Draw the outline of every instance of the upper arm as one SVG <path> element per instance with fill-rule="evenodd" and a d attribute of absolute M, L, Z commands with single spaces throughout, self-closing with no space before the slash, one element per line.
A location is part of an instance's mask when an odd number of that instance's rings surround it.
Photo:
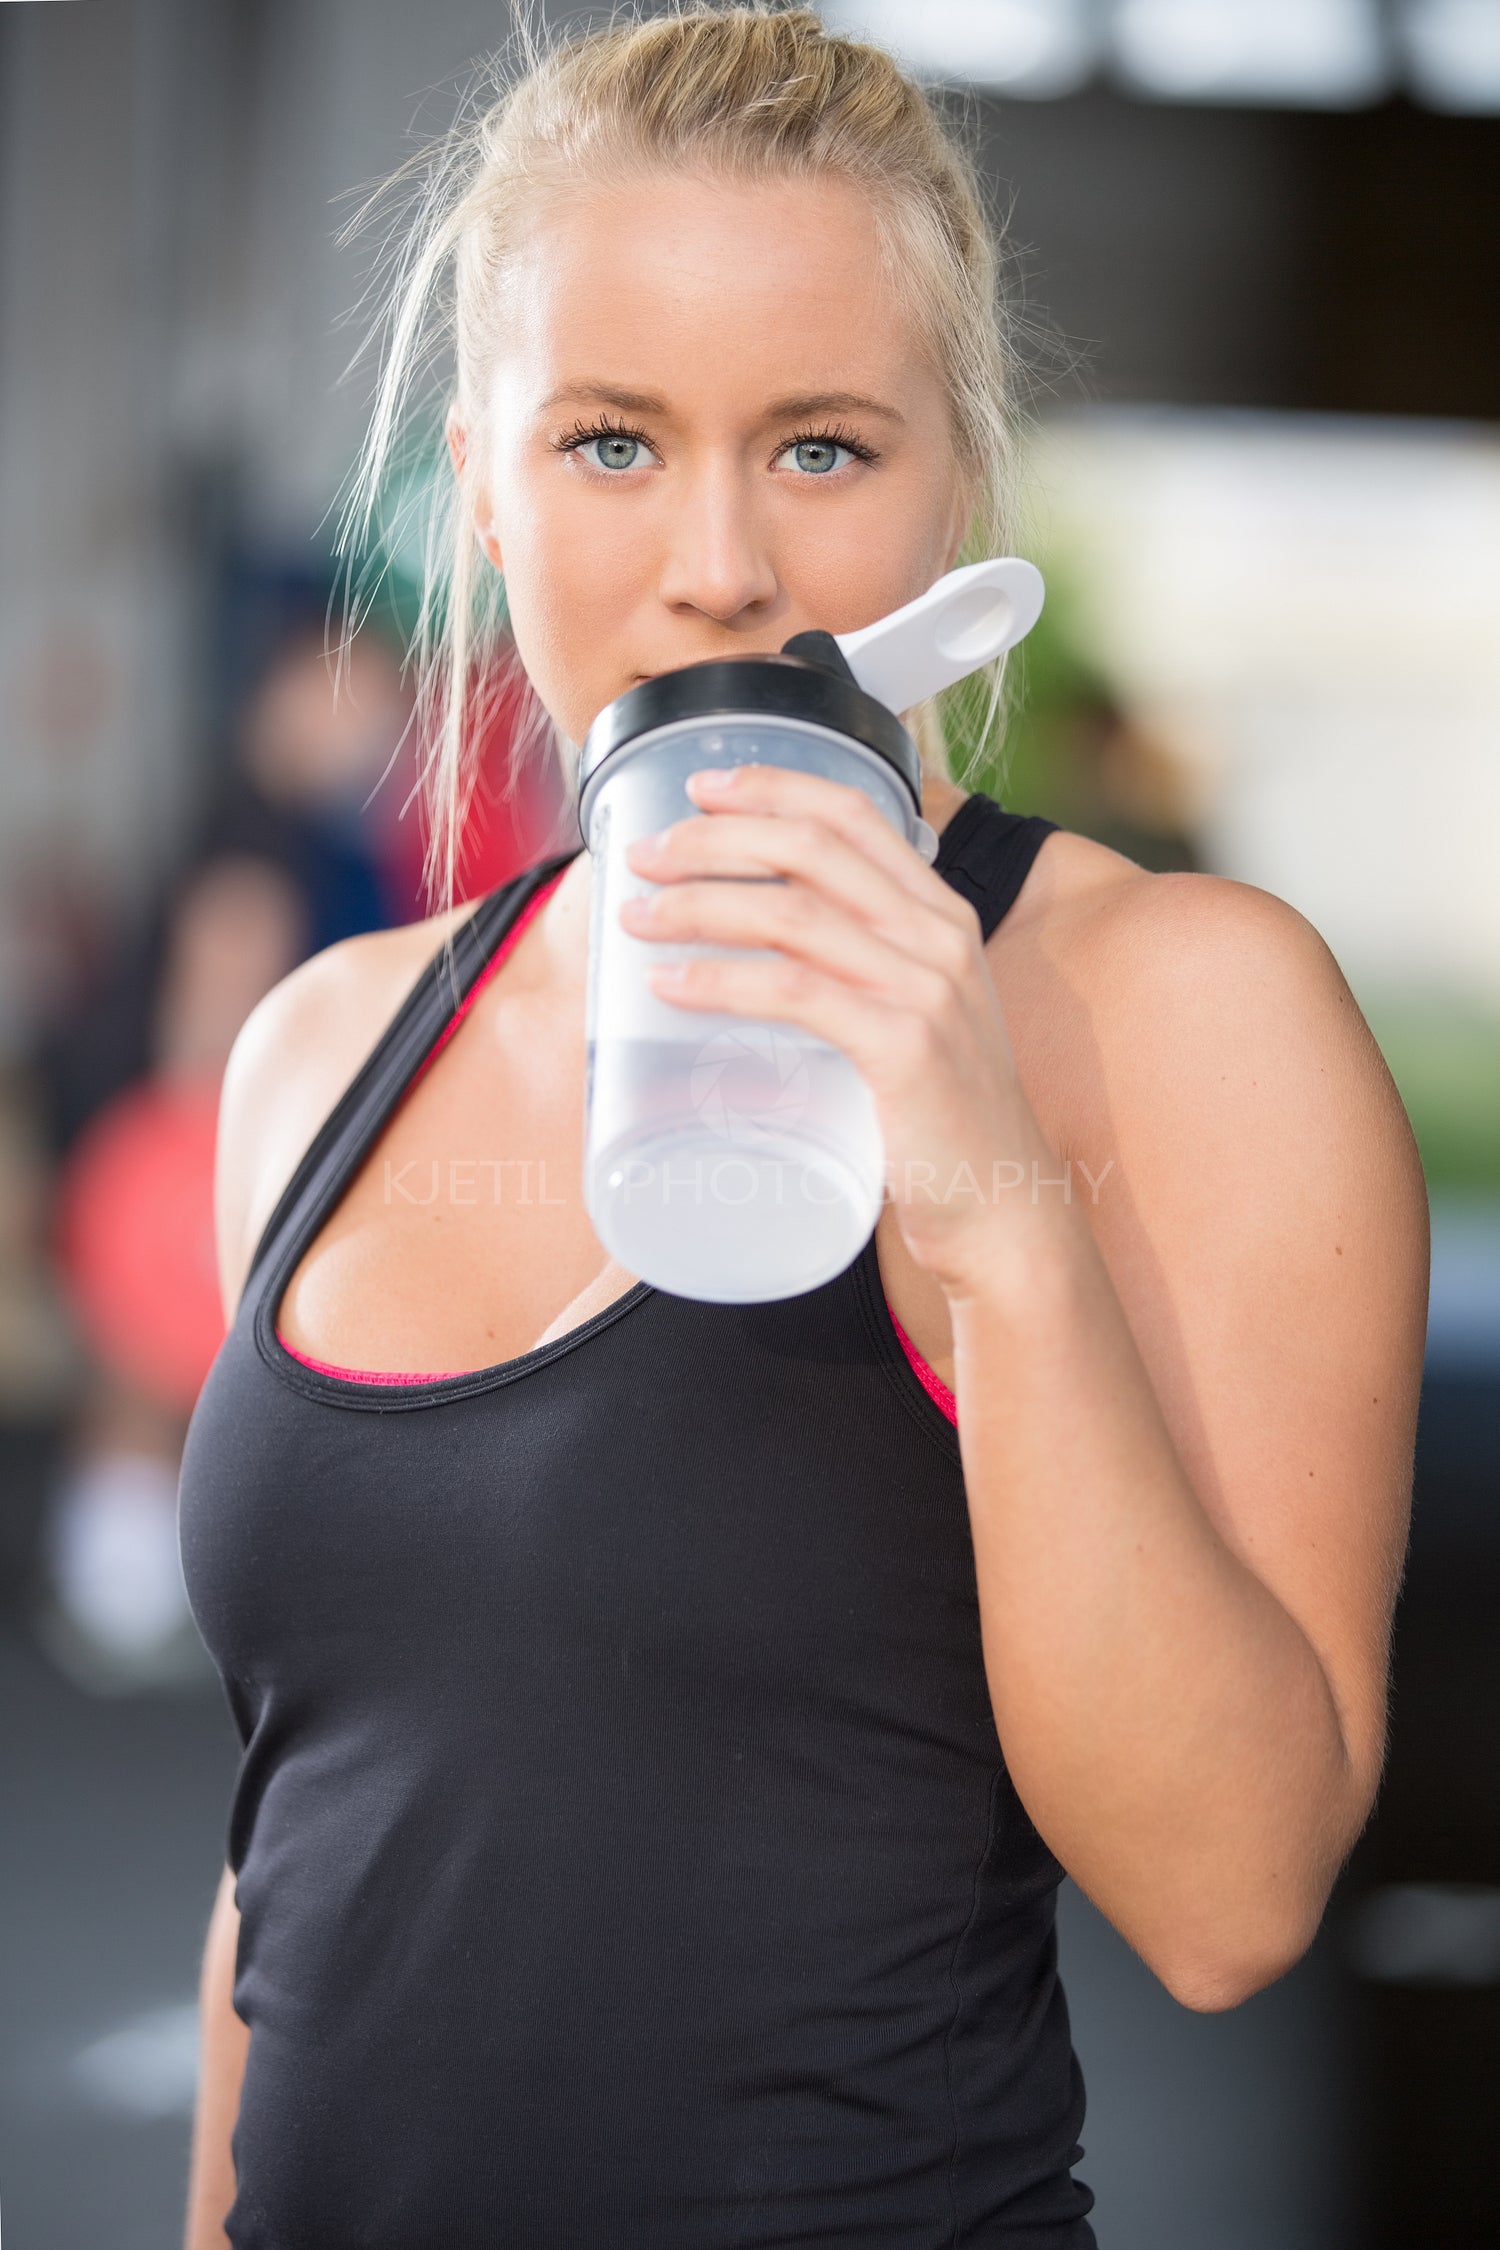
<path fill-rule="evenodd" d="M 1362 1804 L 1373 1802 L 1384 1759 L 1390 1626 L 1405 1553 L 1427 1300 L 1428 1219 L 1424 1180 L 1409 1123 L 1377 1047 L 1326 944 L 1292 907 L 1247 885 L 1193 875 L 1156 877 L 1126 892 L 1091 982 L 1099 1091 L 1086 1158 L 1093 1174 L 1114 1159 L 1089 1214 L 1193 1489 L 1228 1546 L 1300 1626 L 1329 1679 Z"/>
<path fill-rule="evenodd" d="M 210 1917 L 210 1936 L 223 1933 L 226 1929 L 237 1932 L 239 1917 L 236 1889 L 236 1877 L 232 1868 L 226 1863 L 221 1872 Z"/>
<path fill-rule="evenodd" d="M 231 1869 L 224 1867 L 210 1919 L 199 1984 L 199 2062 L 183 2237 L 185 2250 L 228 2250 L 224 2222 L 233 2204 L 237 2186 L 233 2156 L 233 2135 L 239 2111 L 250 2038 L 249 2026 L 233 2006 L 240 1922 Z"/>

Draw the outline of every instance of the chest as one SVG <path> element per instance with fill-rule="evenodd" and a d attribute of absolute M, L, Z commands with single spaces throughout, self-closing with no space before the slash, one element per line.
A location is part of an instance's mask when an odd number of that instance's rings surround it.
<path fill-rule="evenodd" d="M 582 1200 L 585 1058 L 582 1021 L 527 993 L 499 996 L 476 1008 L 389 1120 L 291 1276 L 278 1312 L 279 1331 L 293 1348 L 332 1366 L 411 1373 L 442 1373 L 494 1365 L 547 1343 L 624 1295 L 636 1278 L 608 1258 Z M 1071 1042 L 1058 1036 L 1058 983 L 1032 945 L 1012 941 L 1003 924 L 985 950 L 1028 1094 L 1053 1147 L 1073 1145 L 1089 1093 Z M 895 1208 L 885 1206 L 876 1225 L 875 1249 L 885 1300 L 925 1361 L 951 1389 L 954 1375 L 952 1335 L 943 1290 L 907 1252 Z"/>
<path fill-rule="evenodd" d="M 374 1403 L 275 1359 L 248 1304 L 217 1363 L 195 1414 L 183 1471 L 182 1552 L 197 1619 L 223 1670 L 248 1681 L 276 1676 L 287 1696 L 355 1695 L 365 1710 L 405 1706 L 412 1692 L 530 1714 L 577 1706 L 691 1718 L 711 1693 L 722 1706 L 810 1690 L 888 1699 L 891 1722 L 918 1680 L 970 1750 L 990 1747 L 967 1505 L 956 1449 L 876 1341 L 861 1285 L 847 1275 L 802 1298 L 752 1307 L 701 1305 L 652 1293 L 525 1370 L 486 1376 L 470 1394 Z"/>

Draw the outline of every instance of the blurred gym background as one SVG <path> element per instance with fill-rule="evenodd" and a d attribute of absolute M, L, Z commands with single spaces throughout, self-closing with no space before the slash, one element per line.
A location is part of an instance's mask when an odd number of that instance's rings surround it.
<path fill-rule="evenodd" d="M 1445 2250 L 1500 2238 L 1500 1491 L 1500 4 L 1495 0 L 827 0 L 826 18 L 880 36 L 967 106 L 1011 229 L 1012 280 L 1037 414 L 1020 545 L 1048 571 L 1050 604 L 1026 655 L 1021 712 L 985 786 L 1157 866 L 1222 870 L 1289 898 L 1327 937 L 1386 1052 L 1421 1141 L 1434 1206 L 1434 1281 L 1411 1559 L 1398 1619 L 1392 1757 L 1380 1805 L 1306 1962 L 1229 2016 L 1181 2010 L 1070 1885 L 1063 1895 L 1063 1965 L 1090 2102 L 1083 2162 L 1102 2250 Z M 0 2204 L 11 2250 L 176 2250 L 196 2060 L 195 1983 L 238 1746 L 180 1590 L 173 1515 L 180 1431 L 218 1337 L 208 1198 L 216 1085 L 230 1040 L 256 996 L 315 946 L 421 911 L 409 682 L 400 668 L 414 585 L 402 545 L 336 705 L 321 648 L 335 588 L 335 498 L 362 433 L 371 363 L 348 374 L 365 265 L 333 240 L 357 192 L 447 123 L 471 62 L 505 38 L 502 0 L 14 0 L 0 11 Z M 508 797 L 500 725 L 465 861 L 472 892 L 541 856 L 560 810 L 545 778 Z"/>

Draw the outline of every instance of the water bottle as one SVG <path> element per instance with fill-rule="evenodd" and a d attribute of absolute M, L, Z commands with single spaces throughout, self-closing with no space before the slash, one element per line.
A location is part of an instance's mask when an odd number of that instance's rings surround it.
<path fill-rule="evenodd" d="M 675 1005 L 650 987 L 648 970 L 671 959 L 739 957 L 755 949 L 640 939 L 619 925 L 622 901 L 660 888 L 628 866 L 628 845 L 699 811 L 684 788 L 692 771 L 747 763 L 787 765 L 855 787 L 930 863 L 938 840 L 922 817 L 920 753 L 896 715 L 1021 639 L 1041 609 L 1042 581 L 1030 564 L 1003 557 L 953 573 L 892 617 L 852 634 L 800 633 L 778 654 L 703 661 L 637 684 L 598 715 L 580 754 L 579 824 L 591 858 L 584 1199 L 599 1240 L 624 1269 L 668 1293 L 709 1302 L 754 1302 L 803 1294 L 839 1274 L 867 1243 L 881 1209 L 885 1155 L 873 1096 L 844 1051 L 791 1023 Z"/>

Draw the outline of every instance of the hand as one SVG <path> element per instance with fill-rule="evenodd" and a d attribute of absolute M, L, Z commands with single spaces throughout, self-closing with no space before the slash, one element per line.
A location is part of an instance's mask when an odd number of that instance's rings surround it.
<path fill-rule="evenodd" d="M 694 772 L 687 793 L 712 816 L 686 819 L 627 847 L 628 863 L 662 890 L 621 906 L 621 925 L 637 938 L 766 948 L 780 959 L 698 960 L 650 969 L 650 986 L 671 1004 L 792 1023 L 842 1050 L 860 1071 L 875 1102 L 885 1147 L 886 1187 L 911 1256 L 952 1292 L 972 1289 L 991 1252 L 1001 1199 L 994 1192 L 995 1166 L 1044 1146 L 1023 1092 L 975 910 L 898 835 L 861 790 L 819 776 L 768 764 Z M 780 882 L 720 881 L 771 875 Z"/>

